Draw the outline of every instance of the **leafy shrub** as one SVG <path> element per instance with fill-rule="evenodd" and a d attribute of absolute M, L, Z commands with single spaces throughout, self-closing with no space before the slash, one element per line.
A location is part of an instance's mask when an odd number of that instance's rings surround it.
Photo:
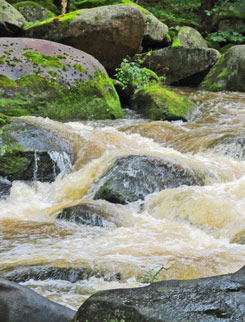
<path fill-rule="evenodd" d="M 230 30 L 226 30 L 228 31 L 219 31 L 211 33 L 207 36 L 207 40 L 209 40 L 221 43 L 223 42 L 242 43 L 245 41 L 245 35 L 244 37 L 241 33 Z"/>
<path fill-rule="evenodd" d="M 150 284 L 157 281 L 160 273 L 164 270 L 168 270 L 168 268 L 166 268 L 163 266 L 162 266 L 159 268 L 157 267 L 150 270 L 145 273 L 140 279 L 141 282 L 145 284 Z"/>

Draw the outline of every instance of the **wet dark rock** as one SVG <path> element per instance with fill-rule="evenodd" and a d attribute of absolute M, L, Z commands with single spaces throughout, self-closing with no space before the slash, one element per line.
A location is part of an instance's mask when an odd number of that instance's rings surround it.
<path fill-rule="evenodd" d="M 2 177 L 0 177 L 0 199 L 4 199 L 5 198 L 9 195 L 12 184 L 9 180 L 5 179 Z"/>
<path fill-rule="evenodd" d="M 55 322 L 70 322 L 76 312 L 72 310 L 61 305 L 51 301 L 45 298 L 33 291 L 29 289 L 7 280 L 3 278 L 0 278 L 0 322 L 46 322 L 50 321 Z"/>
<path fill-rule="evenodd" d="M 234 136 L 226 135 L 216 140 L 209 145 L 208 148 L 209 149 L 213 150 L 214 153 L 223 154 L 221 155 L 226 155 L 235 159 L 241 160 L 245 160 L 245 136 Z"/>
<path fill-rule="evenodd" d="M 171 161 L 155 157 L 143 155 L 132 155 L 128 156 L 124 156 L 114 161 L 114 163 L 105 175 L 98 183 L 99 188 L 97 190 L 93 199 L 103 199 L 113 203 L 119 203 L 124 204 L 142 199 L 149 194 L 170 188 L 176 188 L 182 185 L 203 185 L 204 181 L 200 176 L 187 166 L 180 165 Z"/>
<path fill-rule="evenodd" d="M 224 322 L 243 321 L 245 314 L 245 266 L 236 273 L 206 278 L 191 280 L 172 280 L 155 283 L 143 288 L 123 289 L 112 290 L 99 292 L 89 298 L 79 309 L 72 322 L 91 321 L 96 322 L 107 321 L 158 322 L 162 321 L 167 322 L 171 321 L 178 322 L 186 321 L 191 322 L 215 322 L 220 321 Z"/>
<path fill-rule="evenodd" d="M 89 204 L 82 204 L 84 205 L 79 205 L 73 206 L 69 208 L 64 209 L 59 215 L 58 213 L 57 219 L 60 219 L 77 223 L 87 225 L 93 226 L 104 227 L 105 225 L 104 220 L 105 222 L 106 217 L 108 216 L 104 210 L 99 207 L 95 205 Z"/>
<path fill-rule="evenodd" d="M 3 277 L 10 281 L 19 283 L 20 282 L 25 282 L 31 279 L 36 280 L 44 280 L 48 279 L 57 280 L 64 280 L 69 281 L 73 283 L 77 282 L 79 280 L 85 280 L 93 276 L 100 278 L 105 275 L 88 268 L 73 268 L 51 267 L 35 266 L 33 267 L 19 267 L 9 272 L 4 274 Z"/>
<path fill-rule="evenodd" d="M 26 180 L 53 181 L 61 171 L 65 173 L 70 172 L 73 159 L 73 152 L 71 147 L 67 141 L 59 137 L 50 131 L 29 123 L 17 119 L 15 119 L 1 128 L 0 139 L 0 176 L 11 181 L 16 180 Z"/>

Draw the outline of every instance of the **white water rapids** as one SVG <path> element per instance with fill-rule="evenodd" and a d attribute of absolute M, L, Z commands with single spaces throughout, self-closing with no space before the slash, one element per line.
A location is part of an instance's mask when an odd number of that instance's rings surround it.
<path fill-rule="evenodd" d="M 198 102 L 199 108 L 189 122 L 149 122 L 128 111 L 125 119 L 113 121 L 73 122 L 64 124 L 47 119 L 28 117 L 30 121 L 55 132 L 70 142 L 75 152 L 75 164 L 71 173 L 57 179 L 52 183 L 35 182 L 31 185 L 23 182 L 14 182 L 9 199 L 0 201 L 0 271 L 4 273 L 20 266 L 85 267 L 109 276 L 120 274 L 120 280 L 94 277 L 74 283 L 62 280 L 28 281 L 24 283 L 48 298 L 73 308 L 78 308 L 86 297 L 96 290 L 143 285 L 142 278 L 150 269 L 156 270 L 163 265 L 166 269 L 157 277 L 161 279 L 188 279 L 235 272 L 245 264 L 245 245 L 238 243 L 245 234 L 245 164 L 242 147 L 235 145 L 213 147 L 213 141 L 226 136 L 245 137 L 245 93 L 212 93 L 184 90 L 178 90 Z M 123 206 L 100 200 L 92 201 L 94 184 L 100 179 L 117 156 L 130 154 L 151 155 L 170 159 L 185 163 L 193 169 L 205 174 L 205 186 L 183 186 L 173 189 L 168 189 L 147 196 L 142 207 L 140 201 Z M 106 227 L 94 227 L 57 220 L 56 216 L 63 208 L 80 203 L 88 203 L 100 206 L 108 215 Z"/>

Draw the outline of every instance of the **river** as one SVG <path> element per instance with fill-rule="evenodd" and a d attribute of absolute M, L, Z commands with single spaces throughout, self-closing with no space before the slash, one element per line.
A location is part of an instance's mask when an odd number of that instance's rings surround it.
<path fill-rule="evenodd" d="M 23 182 L 14 182 L 9 199 L 0 201 L 0 272 L 4 273 L 20 266 L 81 267 L 90 268 L 96 272 L 103 272 L 103 277 L 96 275 L 74 283 L 68 281 L 49 279 L 42 281 L 30 280 L 22 283 L 48 298 L 72 308 L 77 309 L 88 296 L 99 290 L 105 289 L 143 286 L 145 282 L 144 278 L 151 269 L 154 274 L 161 267 L 165 268 L 158 274 L 158 279 L 189 279 L 235 272 L 245 264 L 245 245 L 238 243 L 245 235 L 245 145 L 239 143 L 245 138 L 245 93 L 226 92 L 220 93 L 209 93 L 186 88 L 174 90 L 196 101 L 198 108 L 188 122 L 151 122 L 126 109 L 125 118 L 120 120 L 69 122 L 64 124 L 44 118 L 27 117 L 28 120 L 45 128 L 51 129 L 70 142 L 75 152 L 75 163 L 72 172 L 64 176 L 60 175 L 53 183 L 36 182 L 31 185 Z M 184 186 L 174 189 L 169 189 L 147 196 L 142 205 L 142 201 L 124 205 L 113 204 L 102 200 L 93 200 L 93 187 L 117 156 L 130 154 L 147 154 L 177 160 L 200 172 L 205 174 L 205 186 Z M 104 227 L 94 227 L 57 220 L 56 215 L 64 208 L 79 203 L 88 203 L 101 206 L 108 215 Z M 240 139 L 238 143 L 229 142 L 214 145 L 214 141 L 225 136 L 234 136 Z"/>

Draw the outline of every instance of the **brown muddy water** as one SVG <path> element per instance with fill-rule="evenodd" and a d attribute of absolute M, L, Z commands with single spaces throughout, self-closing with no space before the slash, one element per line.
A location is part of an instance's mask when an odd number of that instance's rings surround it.
<path fill-rule="evenodd" d="M 142 277 L 150 270 L 156 271 L 163 265 L 166 269 L 158 276 L 159 280 L 168 279 L 188 279 L 234 272 L 245 264 L 245 245 L 239 244 L 245 234 L 245 153 L 242 140 L 245 136 L 245 94 L 232 92 L 214 93 L 180 89 L 175 90 L 197 101 L 198 108 L 188 122 L 151 122 L 127 111 L 124 119 L 113 121 L 73 122 L 64 124 L 47 119 L 27 117 L 34 123 L 54 131 L 71 142 L 75 152 L 76 161 L 72 173 L 58 177 L 52 184 L 36 182 L 31 185 L 21 182 L 14 182 L 9 199 L 0 201 L 0 272 L 4 273 L 20 266 L 44 266 L 73 268 L 80 267 L 89 268 L 97 272 L 103 272 L 104 277 L 93 276 L 86 280 L 82 280 L 72 283 L 68 281 L 48 279 L 44 281 L 28 280 L 24 285 L 53 300 L 75 309 L 93 292 L 104 289 L 144 286 Z M 205 186 L 184 186 L 174 189 L 169 189 L 147 196 L 142 207 L 142 202 L 136 202 L 126 205 L 119 205 L 100 200 L 93 201 L 93 186 L 103 175 L 116 157 L 130 154 L 143 154 L 163 157 L 185 163 L 192 168 L 205 174 Z M 79 203 L 89 203 L 101 206 L 108 215 L 104 228 L 71 223 L 56 219 L 57 214 L 64 208 Z M 221 141 L 225 137 L 237 137 L 237 142 L 227 140 Z"/>

